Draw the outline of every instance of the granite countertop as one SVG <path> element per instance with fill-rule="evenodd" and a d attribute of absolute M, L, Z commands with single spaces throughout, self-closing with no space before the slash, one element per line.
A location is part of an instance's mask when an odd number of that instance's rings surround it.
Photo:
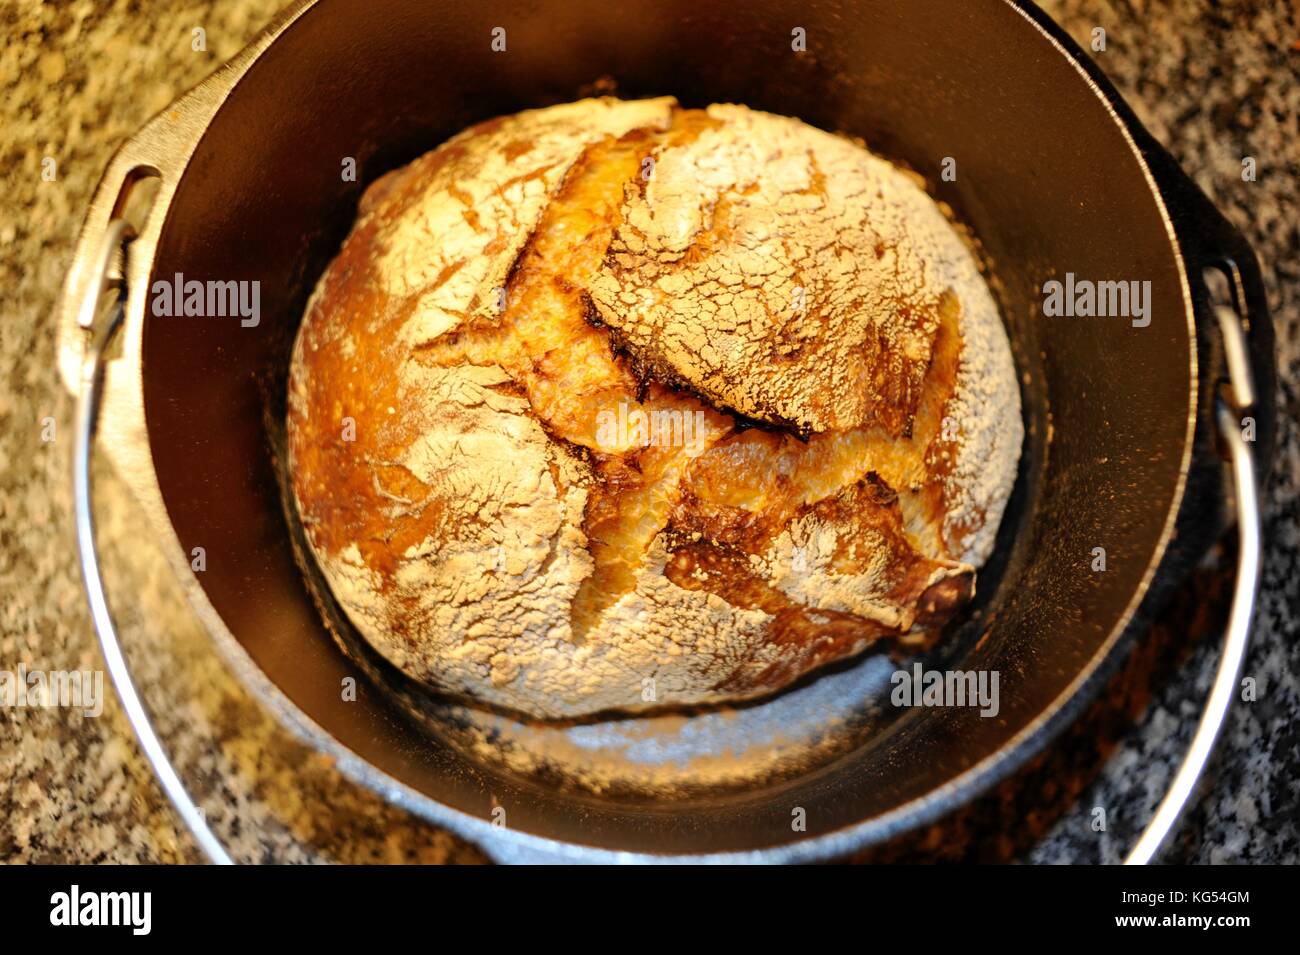
<path fill-rule="evenodd" d="M 0 322 L 0 669 L 91 670 L 102 668 L 75 565 L 68 480 L 71 404 L 58 383 L 53 309 L 92 188 L 114 148 L 161 108 L 240 49 L 273 14 L 255 0 L 159 4 L 146 18 L 130 0 L 68 2 L 0 4 L 0 86 L 4 89 L 0 173 L 6 199 L 0 222 L 4 322 Z M 1252 242 L 1262 262 L 1277 331 L 1280 379 L 1278 451 L 1268 493 L 1264 587 L 1246 673 L 1257 680 L 1258 700 L 1236 705 L 1201 793 L 1165 855 L 1168 862 L 1300 862 L 1300 506 L 1300 426 L 1300 23 L 1290 3 L 1059 0 L 1043 4 L 1085 47 L 1095 26 L 1106 28 L 1107 49 L 1094 55 L 1145 123 Z M 100 468 L 98 509 L 109 592 L 133 596 L 114 605 L 127 649 L 170 751 L 204 804 L 214 827 L 240 862 L 475 862 L 484 858 L 474 847 L 393 807 L 343 778 L 324 758 L 304 748 L 262 712 L 219 663 L 153 544 L 134 531 L 144 519 L 120 482 Z M 863 856 L 867 860 L 1119 861 L 1129 833 L 1150 816 L 1185 748 L 1216 663 L 1216 639 L 1228 591 L 1226 571 L 1209 563 L 1177 598 L 1089 712 L 1032 765 L 949 819 Z M 98 718 L 67 709 L 0 708 L 0 862 L 179 862 L 199 859 L 136 748 L 119 707 L 111 698 Z M 1092 810 L 1100 805 L 1124 820 L 1110 834 L 1091 830 Z M 1241 181 L 1244 156 L 1257 158 L 1257 181 Z M 191 50 L 191 29 L 206 30 L 207 50 Z M 45 156 L 58 163 L 53 181 L 41 177 Z"/>

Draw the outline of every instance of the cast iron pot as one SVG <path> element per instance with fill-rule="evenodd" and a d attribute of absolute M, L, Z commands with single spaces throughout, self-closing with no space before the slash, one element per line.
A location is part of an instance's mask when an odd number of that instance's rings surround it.
<path fill-rule="evenodd" d="M 1138 123 L 1096 67 L 1059 28 L 1028 3 L 915 0 L 720 3 L 677 0 L 623 9 L 604 0 L 451 3 L 300 0 L 232 61 L 152 121 L 113 157 L 89 211 L 62 306 L 63 376 L 80 395 L 76 479 L 82 567 L 110 670 L 166 789 L 211 855 L 224 859 L 153 736 L 117 646 L 94 555 L 87 460 L 96 423 L 113 462 L 141 500 L 199 617 L 236 674 L 288 727 L 386 798 L 476 841 L 497 859 L 798 861 L 839 855 L 937 818 L 1020 766 L 1080 711 L 1172 585 L 1180 581 L 1239 512 L 1241 569 L 1223 666 L 1191 757 L 1137 859 L 1149 858 L 1185 800 L 1225 711 L 1245 640 L 1259 567 L 1255 490 L 1272 445 L 1273 338 L 1253 253 Z M 978 239 L 995 281 L 1022 375 L 1027 438 L 1018 485 L 972 619 L 942 644 L 936 665 L 1000 673 L 1000 713 L 986 720 L 973 708 L 894 710 L 865 724 L 828 760 L 721 791 L 698 788 L 671 799 L 604 793 L 511 772 L 466 754 L 379 691 L 341 700 L 342 679 L 371 672 L 330 635 L 325 608 L 296 552 L 275 455 L 289 349 L 309 291 L 349 227 L 364 184 L 476 121 L 611 86 L 623 97 L 674 94 L 686 105 L 736 101 L 863 137 L 875 149 L 921 172 Z M 261 321 L 155 317 L 147 307 L 147 289 L 179 272 L 187 279 L 260 281 Z M 1043 282 L 1070 273 L 1093 280 L 1150 281 L 1150 324 L 1141 328 L 1122 318 L 1044 318 Z M 146 213 L 134 212 L 130 193 L 151 177 L 158 188 Z M 104 346 L 121 324 L 121 351 L 108 359 Z M 192 548 L 206 549 L 206 571 L 191 571 Z M 955 159 L 955 181 L 938 176 L 944 157 Z M 508 826 L 492 826 L 495 806 L 508 807 Z M 360 170 L 354 183 L 340 174 L 349 156 Z M 1225 485 L 1224 451 L 1236 481 Z M 791 49 L 801 27 L 807 51 Z"/>

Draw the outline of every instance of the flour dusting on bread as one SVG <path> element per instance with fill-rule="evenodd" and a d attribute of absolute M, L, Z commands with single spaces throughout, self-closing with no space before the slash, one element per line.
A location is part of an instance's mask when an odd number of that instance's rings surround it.
<path fill-rule="evenodd" d="M 686 111 L 667 98 L 633 102 L 597 98 L 484 122 L 369 187 L 354 229 L 310 299 L 290 373 L 289 438 L 293 492 L 311 548 L 336 597 L 362 636 L 395 665 L 443 692 L 544 719 L 759 697 L 879 641 L 936 633 L 970 598 L 1011 490 L 1023 436 L 1015 371 L 1001 320 L 969 248 L 914 178 L 854 143 L 790 119 L 729 105 Z"/>

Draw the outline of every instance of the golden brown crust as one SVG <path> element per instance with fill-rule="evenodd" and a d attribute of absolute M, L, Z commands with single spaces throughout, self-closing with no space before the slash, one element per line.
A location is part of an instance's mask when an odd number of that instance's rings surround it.
<path fill-rule="evenodd" d="M 312 547 L 333 590 L 362 634 L 395 664 L 440 689 L 543 718 L 760 696 L 879 639 L 943 625 L 967 599 L 1010 484 L 1020 437 L 1014 378 L 995 310 L 961 242 L 910 180 L 858 147 L 790 120 L 733 107 L 683 111 L 668 101 L 593 100 L 504 118 L 475 128 L 369 187 L 357 225 L 313 295 L 295 351 L 290 383 L 290 460 L 295 497 Z M 1006 378 L 990 393 L 1008 419 L 992 430 L 976 428 L 962 386 L 972 371 Z M 804 288 L 797 317 L 774 307 L 794 287 Z M 999 471 L 981 495 L 967 476 L 978 467 Z M 908 241 L 919 208 L 933 219 Z"/>
<path fill-rule="evenodd" d="M 653 175 L 627 198 L 603 267 L 590 286 L 600 316 L 665 376 L 673 376 L 715 402 L 755 419 L 808 431 L 844 430 L 876 424 L 895 436 L 905 433 L 916 410 L 939 322 L 940 283 L 926 280 L 926 252 L 909 226 L 908 203 L 921 197 L 878 189 L 871 167 L 880 162 L 856 145 L 793 120 L 717 104 L 706 111 L 716 124 L 689 143 L 657 152 Z"/>

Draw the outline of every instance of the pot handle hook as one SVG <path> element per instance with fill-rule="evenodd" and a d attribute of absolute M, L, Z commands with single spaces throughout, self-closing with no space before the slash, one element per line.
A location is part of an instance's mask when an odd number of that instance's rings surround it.
<path fill-rule="evenodd" d="M 1125 860 L 1125 865 L 1145 865 L 1151 861 L 1178 821 L 1206 765 L 1224 723 L 1238 684 L 1248 642 L 1261 569 L 1261 536 L 1260 495 L 1252 453 L 1242 432 L 1243 419 L 1257 402 L 1243 323 L 1235 309 L 1218 301 L 1212 307 L 1222 334 L 1227 380 L 1215 400 L 1216 423 L 1222 453 L 1227 457 L 1232 474 L 1238 533 L 1237 569 L 1231 607 L 1218 668 L 1191 745 L 1155 814 Z M 1207 284 L 1213 285 L 1214 270 L 1207 270 Z"/>

